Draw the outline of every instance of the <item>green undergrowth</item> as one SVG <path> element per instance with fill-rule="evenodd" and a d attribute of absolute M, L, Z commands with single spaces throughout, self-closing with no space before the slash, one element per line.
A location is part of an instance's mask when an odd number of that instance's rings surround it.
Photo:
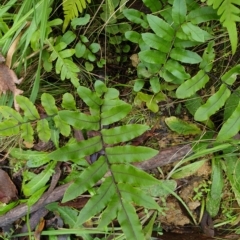
<path fill-rule="evenodd" d="M 52 1 L 38 0 L 33 4 L 26 0 L 18 5 L 16 0 L 10 0 L 7 5 L 0 6 L 0 46 L 4 56 L 14 46 L 13 42 L 20 36 L 12 60 L 17 76 L 23 75 L 34 80 L 30 89 L 28 83 L 21 86 L 31 93 L 15 97 L 21 112 L 14 111 L 10 106 L 14 99 L 8 95 L 1 95 L 0 120 L 1 150 L 8 150 L 17 172 L 22 167 L 22 201 L 31 206 L 39 200 L 48 187 L 58 161 L 71 166 L 71 173 L 58 184 L 71 183 L 64 195 L 63 202 L 73 200 L 83 195 L 88 195 L 89 201 L 80 211 L 69 207 L 61 207 L 54 203 L 47 205 L 48 209 L 59 214 L 69 228 L 59 231 L 51 230 L 42 233 L 47 235 L 74 234 L 90 240 L 97 233 L 107 236 L 113 234 L 118 239 L 150 239 L 157 217 L 165 212 L 164 202 L 169 194 L 175 196 L 187 210 L 193 223 L 198 224 L 194 215 L 176 193 L 177 179 L 187 178 L 195 173 L 205 162 L 210 160 L 212 169 L 211 179 L 202 199 L 203 205 L 212 217 L 217 217 L 221 208 L 226 212 L 222 197 L 224 191 L 224 182 L 228 183 L 235 200 L 240 205 L 239 166 L 239 145 L 238 134 L 240 127 L 239 75 L 240 71 L 239 61 L 236 56 L 238 45 L 238 26 L 240 9 L 238 1 L 216 0 L 201 1 L 189 0 L 143 0 L 145 11 L 131 7 L 128 1 L 108 0 L 97 3 L 83 0 L 73 1 Z M 130 164 L 150 159 L 159 152 L 149 147 L 131 145 L 131 141 L 150 129 L 149 123 L 152 114 L 160 115 L 167 112 L 165 122 L 169 129 L 180 135 L 192 135 L 196 137 L 192 144 L 194 154 L 180 159 L 165 176 L 164 180 L 160 180 Z M 35 142 L 53 142 L 54 149 L 47 151 L 32 150 Z M 131 81 L 120 79 L 118 69 L 125 68 L 124 72 L 136 74 Z M 19 202 L 14 202 L 0 207 L 2 215 L 14 207 Z M 80 142 L 73 136 L 76 131 L 81 132 L 84 138 Z M 94 70 L 104 73 L 103 81 L 96 80 L 97 75 Z M 226 223 L 237 223 L 236 218 L 226 217 Z M 189 114 L 189 121 L 182 119 L 181 111 Z M 121 227 L 111 226 L 115 219 Z M 143 217 L 139 217 L 139 209 L 144 211 Z M 108 66 L 113 66 L 113 71 L 108 73 Z M 130 57 L 134 63 L 129 70 Z M 93 229 L 86 227 L 89 221 Z M 35 169 L 41 169 L 37 175 Z M 57 78 L 61 83 L 53 81 Z M 63 3 L 63 9 L 59 8 Z"/>
<path fill-rule="evenodd" d="M 129 163 L 146 160 L 156 155 L 158 151 L 145 147 L 126 145 L 120 145 L 124 142 L 128 142 L 148 130 L 148 126 L 140 124 L 115 125 L 131 111 L 131 106 L 118 98 L 119 92 L 115 89 L 106 87 L 104 83 L 96 80 L 94 92 L 84 87 L 78 87 L 77 92 L 88 107 L 90 114 L 80 112 L 73 97 L 70 93 L 63 94 L 62 105 L 63 111 L 57 108 L 53 97 L 46 93 L 42 95 L 41 102 L 48 116 L 42 118 L 33 104 L 26 97 L 18 96 L 17 101 L 22 111 L 22 115 L 8 106 L 0 106 L 0 112 L 3 118 L 0 124 L 0 131 L 2 136 L 9 136 L 20 135 L 26 145 L 31 145 L 36 135 L 42 142 L 53 141 L 56 148 L 52 153 L 15 148 L 11 149 L 10 155 L 16 159 L 27 160 L 26 165 L 29 169 L 45 165 L 45 169 L 41 173 L 36 175 L 28 170 L 23 173 L 23 182 L 22 189 L 24 196 L 29 198 L 26 203 L 30 206 L 38 200 L 46 189 L 49 180 L 53 174 L 53 170 L 57 162 L 67 162 L 71 161 L 75 168 L 64 182 L 73 182 L 66 191 L 63 198 L 63 202 L 74 199 L 87 191 L 92 192 L 92 197 L 80 212 L 67 207 L 61 207 L 51 204 L 47 207 L 53 211 L 58 211 L 62 214 L 66 224 L 75 229 L 92 217 L 99 214 L 98 229 L 103 231 L 113 219 L 117 218 L 127 239 L 144 239 L 144 233 L 134 207 L 133 203 L 148 209 L 154 209 L 161 213 L 162 209 L 148 192 L 150 187 L 155 188 L 156 192 L 161 192 L 162 198 L 176 189 L 174 181 L 160 181 Z M 96 136 L 78 142 L 73 136 L 72 129 L 84 131 L 94 131 Z M 85 158 L 94 154 L 100 154 L 96 161 L 90 165 Z M 69 137 L 68 142 L 61 146 L 60 141 L 60 136 Z M 102 184 L 98 187 L 94 186 L 102 179 Z M 71 216 L 71 222 L 65 215 Z M 111 176 L 104 176 L 108 171 Z"/>

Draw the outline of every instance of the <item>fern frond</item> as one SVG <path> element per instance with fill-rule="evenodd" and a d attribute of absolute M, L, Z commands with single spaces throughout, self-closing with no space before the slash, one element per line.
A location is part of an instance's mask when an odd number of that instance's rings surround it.
<path fill-rule="evenodd" d="M 238 40 L 238 36 L 237 31 L 236 22 L 240 22 L 240 4 L 239 0 L 208 0 L 206 4 L 211 5 L 214 9 L 218 9 L 217 14 L 222 17 L 220 17 L 220 21 L 225 28 L 226 26 L 229 36 L 230 41 L 231 43 L 232 51 L 233 55 L 236 51 Z M 237 6 L 235 5 L 239 5 L 239 7 Z"/>
<path fill-rule="evenodd" d="M 63 0 L 63 4 L 64 18 L 63 31 L 64 33 L 69 23 L 73 18 L 78 17 L 80 11 L 81 14 L 86 7 L 86 1 L 89 3 L 92 1 L 90 0 Z"/>

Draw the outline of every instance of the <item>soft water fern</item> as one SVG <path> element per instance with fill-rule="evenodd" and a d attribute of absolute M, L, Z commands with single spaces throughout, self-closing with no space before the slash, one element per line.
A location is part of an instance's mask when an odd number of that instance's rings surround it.
<path fill-rule="evenodd" d="M 240 2 L 237 0 L 208 0 L 207 3 L 208 5 L 212 5 L 213 9 L 217 9 L 217 14 L 221 16 L 220 18 L 220 22 L 222 23 L 224 27 L 226 27 L 228 32 L 232 48 L 232 51 L 233 55 L 236 51 L 238 42 L 238 32 L 237 28 L 236 23 L 240 21 Z"/>
<path fill-rule="evenodd" d="M 78 17 L 80 11 L 81 14 L 86 7 L 86 2 L 90 3 L 92 1 L 90 0 L 63 0 L 63 5 L 64 17 L 63 32 L 65 31 L 70 21 L 74 18 Z"/>

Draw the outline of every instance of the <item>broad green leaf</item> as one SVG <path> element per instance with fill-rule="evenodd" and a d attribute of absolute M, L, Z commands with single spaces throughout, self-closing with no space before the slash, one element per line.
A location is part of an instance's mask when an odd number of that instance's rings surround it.
<path fill-rule="evenodd" d="M 139 92 L 143 87 L 145 83 L 146 82 L 142 79 L 136 79 L 134 83 L 134 85 L 133 89 L 135 92 Z"/>
<path fill-rule="evenodd" d="M 159 77 L 155 76 L 151 78 L 150 79 L 150 83 L 152 90 L 155 94 L 159 92 L 161 87 L 160 86 L 160 82 Z"/>
<path fill-rule="evenodd" d="M 28 123 L 24 123 L 20 125 L 21 132 L 21 136 L 23 140 L 24 138 L 24 141 L 29 143 L 33 143 L 34 139 L 34 131 L 32 126 L 30 122 L 26 122 Z"/>
<path fill-rule="evenodd" d="M 183 66 L 179 63 L 178 62 L 171 59 L 169 60 L 168 60 L 166 64 L 164 66 L 169 72 L 177 78 L 183 80 L 189 79 L 190 78 L 190 74 L 186 73 L 184 66 Z"/>
<path fill-rule="evenodd" d="M 206 209 L 210 215 L 210 216 L 214 217 L 218 214 L 220 206 L 222 191 L 224 183 L 222 170 L 221 165 L 220 158 L 216 159 L 218 158 L 212 160 L 212 183 L 210 191 L 207 197 L 206 204 Z"/>
<path fill-rule="evenodd" d="M 126 239 L 136 240 L 145 239 L 143 233 L 141 226 L 141 224 L 138 218 L 138 216 L 135 209 L 133 205 L 123 199 L 122 200 L 122 209 L 118 211 L 118 215 L 117 218 L 125 235 Z"/>
<path fill-rule="evenodd" d="M 171 176 L 171 178 L 176 179 L 182 179 L 188 177 L 192 175 L 200 168 L 201 168 L 206 161 L 207 160 L 202 160 L 198 161 L 191 163 L 176 170 Z"/>
<path fill-rule="evenodd" d="M 97 43 L 91 43 L 89 46 L 90 51 L 93 53 L 97 53 L 100 49 L 100 45 Z"/>
<path fill-rule="evenodd" d="M 150 195 L 146 195 L 146 192 L 140 189 L 141 188 L 136 188 L 127 183 L 119 183 L 118 186 L 120 192 L 122 197 L 125 201 L 133 203 L 148 209 L 156 209 L 160 211 L 160 207 L 159 206 L 153 199 Z"/>
<path fill-rule="evenodd" d="M 141 39 L 141 34 L 135 31 L 127 31 L 125 34 L 126 39 L 134 43 L 135 43 L 139 44 L 142 38 Z"/>
<path fill-rule="evenodd" d="M 28 150 L 29 151 L 25 151 L 25 153 L 20 155 L 27 155 L 24 157 L 28 160 L 27 162 L 27 166 L 30 168 L 35 168 L 43 165 L 49 162 L 50 162 L 49 153 L 45 152 L 34 151 Z"/>
<path fill-rule="evenodd" d="M 169 71 L 164 68 L 163 67 L 160 71 L 160 76 L 167 82 L 169 82 L 173 84 L 178 85 L 182 84 L 184 81 L 183 79 L 179 78 L 172 74 L 173 73 Z M 189 75 L 188 79 L 190 77 Z"/>
<path fill-rule="evenodd" d="M 203 54 L 202 61 L 199 66 L 202 69 L 206 72 L 210 72 L 211 68 L 212 69 L 215 56 L 215 52 L 213 46 L 214 46 L 214 42 L 212 41 L 211 40 L 208 44 L 207 48 L 205 49 Z"/>
<path fill-rule="evenodd" d="M 51 133 L 48 122 L 46 119 L 42 119 L 37 122 L 37 129 L 38 135 L 41 141 L 46 142 L 48 142 L 51 136 Z"/>
<path fill-rule="evenodd" d="M 187 6 L 185 0 L 180 0 L 182 1 L 176 0 L 173 1 L 172 12 L 172 18 L 175 24 L 180 25 L 185 22 L 187 13 Z"/>
<path fill-rule="evenodd" d="M 8 119 L 10 120 L 7 120 L 0 122 L 0 136 L 10 136 L 17 135 L 19 132 L 19 125 L 17 121 L 12 119 Z"/>
<path fill-rule="evenodd" d="M 86 52 L 87 49 L 85 44 L 84 44 L 80 42 L 78 42 L 75 47 L 75 54 L 77 58 L 79 58 L 83 57 Z"/>
<path fill-rule="evenodd" d="M 166 54 L 163 53 L 159 51 L 155 50 L 144 50 L 146 51 L 141 51 L 139 54 L 139 58 L 142 62 L 146 62 L 152 64 L 159 64 L 159 65 L 164 63 L 166 60 Z"/>
<path fill-rule="evenodd" d="M 105 111 L 104 110 L 101 114 L 101 124 L 104 125 L 108 125 L 118 121 L 124 118 L 131 110 L 131 105 L 125 103 L 125 104 L 114 107 L 109 110 Z"/>
<path fill-rule="evenodd" d="M 76 35 L 71 31 L 70 30 L 66 32 L 65 32 L 61 38 L 60 38 L 61 40 L 59 41 L 64 42 L 68 45 L 69 45 L 76 39 Z"/>
<path fill-rule="evenodd" d="M 145 102 L 148 109 L 155 113 L 158 112 L 159 108 L 158 103 L 166 100 L 166 95 L 161 92 L 160 92 L 155 95 L 150 95 L 140 92 L 138 92 L 134 100 L 134 104 L 141 107 L 142 101 Z"/>
<path fill-rule="evenodd" d="M 147 17 L 148 22 L 151 28 L 156 34 L 157 35 L 162 38 L 166 41 L 172 42 L 171 41 L 173 40 L 174 36 L 174 29 L 166 22 L 160 18 L 156 16 L 148 14 Z"/>
<path fill-rule="evenodd" d="M 56 116 L 53 118 L 55 125 L 59 130 L 62 135 L 67 137 L 68 136 L 69 136 L 71 132 L 71 128 L 70 125 L 69 125 L 60 118 L 58 114 L 57 116 Z"/>
<path fill-rule="evenodd" d="M 159 109 L 158 103 L 154 98 L 152 99 L 151 100 L 146 102 L 146 105 L 148 109 L 155 113 L 156 113 L 160 110 Z"/>
<path fill-rule="evenodd" d="M 149 127 L 144 125 L 138 124 L 132 124 L 130 125 L 126 125 L 109 129 L 103 129 L 101 130 L 103 141 L 108 144 L 114 144 L 128 141 L 138 136 L 139 136 L 149 129 Z"/>
<path fill-rule="evenodd" d="M 59 57 L 64 58 L 68 58 L 74 55 L 75 51 L 75 49 L 66 49 L 60 52 L 59 53 Z"/>
<path fill-rule="evenodd" d="M 29 120 L 33 120 L 40 119 L 39 113 L 38 112 L 36 108 L 31 101 L 27 98 L 23 96 L 19 95 L 17 97 L 16 95 L 16 100 L 20 107 L 24 112 L 24 116 L 28 118 Z"/>
<path fill-rule="evenodd" d="M 98 130 L 99 128 L 99 124 L 100 118 L 97 116 L 93 116 L 81 113 L 77 111 L 76 111 L 62 110 L 64 111 L 59 111 L 59 116 L 61 119 L 62 120 L 71 125 L 75 128 L 78 129 L 94 130 Z"/>
<path fill-rule="evenodd" d="M 19 112 L 18 112 L 12 108 L 7 106 L 0 106 L 0 112 L 4 118 L 8 119 L 10 119 L 8 118 L 13 119 L 19 122 L 23 122 L 23 119 Z"/>
<path fill-rule="evenodd" d="M 96 93 L 93 92 L 89 89 L 85 87 L 79 86 L 77 90 L 78 94 L 86 104 L 90 107 L 94 109 L 99 109 L 103 102 L 103 100 L 98 97 Z"/>
<path fill-rule="evenodd" d="M 213 20 L 218 20 L 219 18 L 219 17 L 216 10 L 209 6 L 200 6 L 202 7 L 198 7 L 198 8 L 191 11 L 189 13 L 187 17 L 187 19 L 193 23 L 194 24 L 199 24 L 205 22 L 207 22 Z"/>
<path fill-rule="evenodd" d="M 54 168 L 56 163 L 54 162 L 53 162 L 49 164 L 46 169 L 45 169 L 39 174 L 33 177 L 28 183 L 24 184 L 23 183 L 22 189 L 25 196 L 31 196 L 32 194 L 45 186 L 54 172 Z"/>
<path fill-rule="evenodd" d="M 58 110 L 55 104 L 55 100 L 53 96 L 52 95 L 47 93 L 43 93 L 41 97 L 41 101 L 43 106 L 45 110 L 48 115 L 52 115 L 57 114 Z"/>
<path fill-rule="evenodd" d="M 104 83 L 103 81 L 97 80 L 96 82 L 95 80 L 94 87 L 94 88 L 96 92 L 98 95 L 98 96 L 102 96 L 102 94 L 108 91 L 108 89 Z"/>
<path fill-rule="evenodd" d="M 145 62 L 144 63 L 140 62 L 138 62 L 137 69 L 138 77 L 144 79 L 150 78 L 152 75 L 152 74 L 146 67 L 147 63 L 149 66 L 149 63 Z M 158 72 L 159 71 L 159 67 L 158 65 L 154 65 L 158 68 Z"/>
<path fill-rule="evenodd" d="M 60 161 L 77 160 L 89 155 L 90 155 L 101 150 L 102 148 L 101 140 L 99 136 L 95 136 L 97 137 L 90 138 L 87 140 L 86 140 L 79 142 L 73 143 L 69 143 L 62 147 L 56 150 L 49 154 L 50 159 Z"/>
<path fill-rule="evenodd" d="M 47 209 L 53 212 L 58 212 L 62 219 L 63 219 L 64 223 L 69 225 L 70 228 L 73 228 L 77 220 L 78 210 L 70 208 L 71 207 L 63 206 L 59 206 L 59 205 L 56 201 L 45 206 Z"/>
<path fill-rule="evenodd" d="M 189 22 L 182 24 L 181 27 L 183 31 L 189 38 L 189 40 L 193 40 L 194 41 L 203 43 L 212 38 L 214 37 L 199 27 Z"/>
<path fill-rule="evenodd" d="M 195 64 L 199 63 L 203 60 L 202 59 L 197 53 L 187 50 L 180 48 L 175 48 L 171 50 L 170 57 L 176 60 L 180 61 L 184 63 Z"/>
<path fill-rule="evenodd" d="M 235 66 L 225 73 L 221 78 L 222 81 L 228 85 L 232 85 L 236 80 L 238 74 L 239 76 L 240 70 L 240 65 L 237 65 Z"/>
<path fill-rule="evenodd" d="M 88 190 L 96 184 L 104 175 L 107 172 L 108 168 L 105 157 L 101 156 L 100 158 L 91 165 L 89 166 L 84 170 L 83 170 L 78 178 L 74 180 L 74 183 L 70 185 L 67 189 L 65 193 L 62 201 L 64 202 L 72 200 L 79 196 L 83 193 Z"/>
<path fill-rule="evenodd" d="M 162 10 L 162 3 L 158 0 L 143 0 L 143 2 L 151 11 L 152 12 L 157 12 L 161 10 Z"/>
<path fill-rule="evenodd" d="M 234 92 L 233 92 L 227 100 L 225 104 L 224 111 L 224 117 L 223 121 L 225 122 L 232 114 L 238 105 L 239 103 L 240 89 L 238 89 Z"/>
<path fill-rule="evenodd" d="M 190 135 L 200 134 L 202 132 L 200 128 L 195 124 L 184 121 L 174 116 L 166 118 L 165 117 L 165 122 L 169 128 L 173 131 L 177 132 L 179 134 L 187 135 L 192 134 Z"/>
<path fill-rule="evenodd" d="M 148 26 L 147 22 L 143 19 L 144 14 L 141 12 L 135 9 L 131 9 L 127 8 L 128 9 L 124 9 L 123 12 L 124 16 L 129 20 L 134 23 L 139 24 L 144 28 L 147 28 Z"/>
<path fill-rule="evenodd" d="M 147 187 L 151 186 L 155 184 L 159 184 L 160 183 L 159 180 L 156 179 L 147 173 L 142 170 L 137 168 L 132 165 L 124 164 L 113 164 L 111 168 L 113 174 L 116 181 L 119 182 L 127 183 L 133 186 L 140 187 Z"/>
<path fill-rule="evenodd" d="M 191 40 L 193 41 L 187 40 L 183 40 L 182 38 L 178 38 L 178 37 L 177 35 L 174 42 L 174 46 L 177 48 L 187 48 L 197 46 L 200 44 L 198 42 Z M 178 31 L 177 34 L 179 34 Z"/>
<path fill-rule="evenodd" d="M 104 96 L 104 100 L 108 100 L 106 101 L 116 99 L 119 97 L 119 91 L 117 89 L 113 88 L 108 88 Z"/>
<path fill-rule="evenodd" d="M 172 43 L 167 41 L 162 38 L 161 38 L 155 34 L 151 33 L 142 33 L 142 38 L 145 43 L 150 47 L 154 49 L 158 50 L 164 53 L 169 53 L 170 49 L 171 49 Z"/>
<path fill-rule="evenodd" d="M 205 85 L 209 80 L 209 78 L 207 74 L 202 70 L 200 70 L 195 76 L 190 79 L 185 81 L 184 83 L 180 85 L 176 91 L 176 97 L 182 99 L 190 97 L 194 94 L 199 90 L 205 86 Z"/>
<path fill-rule="evenodd" d="M 123 101 L 119 99 L 104 99 L 103 102 L 103 106 L 102 104 L 101 111 L 103 112 L 107 111 L 117 106 L 126 105 L 126 102 Z"/>
<path fill-rule="evenodd" d="M 62 102 L 61 106 L 66 109 L 69 110 L 76 110 L 76 102 L 72 94 L 68 93 L 66 93 L 63 95 Z"/>
<path fill-rule="evenodd" d="M 76 29 L 76 27 L 79 26 L 83 26 L 87 24 L 90 20 L 90 16 L 89 14 L 85 14 L 83 17 L 75 18 L 74 17 L 71 21 L 71 26 L 72 26 L 75 31 Z M 85 5 L 86 6 L 82 8 L 84 8 L 87 6 Z M 83 1 L 80 2 L 83 3 Z M 86 4 L 85 0 L 84 1 Z"/>
<path fill-rule="evenodd" d="M 217 139 L 218 140 L 224 140 L 228 139 L 232 137 L 238 133 L 240 129 L 240 102 L 237 107 L 230 117 L 228 119 L 223 125 L 221 129 L 218 134 Z"/>
<path fill-rule="evenodd" d="M 37 167 L 43 165 L 47 162 L 50 162 L 50 157 L 49 159 L 48 153 L 44 152 L 28 150 L 24 150 L 20 148 L 12 148 L 10 152 L 10 155 L 15 158 L 18 159 L 22 160 L 26 160 L 28 161 L 27 164 L 28 167 Z"/>
<path fill-rule="evenodd" d="M 76 223 L 74 227 L 77 228 L 86 221 L 100 212 L 106 207 L 113 196 L 116 192 L 115 186 L 113 182 L 112 177 L 108 177 L 97 190 L 96 194 L 93 196 L 91 198 L 80 212 Z"/>
<path fill-rule="evenodd" d="M 196 112 L 194 116 L 194 119 L 197 121 L 205 121 L 211 116 L 219 110 L 224 104 L 228 98 L 230 96 L 231 92 L 227 87 L 225 84 L 222 84 L 218 91 L 209 98 L 206 103 L 199 108 Z"/>
<path fill-rule="evenodd" d="M 126 145 L 124 146 L 107 147 L 106 150 L 105 148 L 107 157 L 110 163 L 125 163 L 138 162 L 146 160 L 151 158 L 155 156 L 158 152 L 159 151 L 146 147 L 136 146 Z"/>
<path fill-rule="evenodd" d="M 101 229 L 102 229 L 108 225 L 113 220 L 116 218 L 118 210 L 121 209 L 120 200 L 118 196 L 119 195 L 113 195 L 113 196 L 110 201 L 107 205 L 106 209 L 103 212 L 99 221 L 98 228 Z"/>

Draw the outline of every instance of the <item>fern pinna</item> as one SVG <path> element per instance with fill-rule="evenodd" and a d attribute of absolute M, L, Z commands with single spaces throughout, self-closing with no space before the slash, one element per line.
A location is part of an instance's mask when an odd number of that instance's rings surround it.
<path fill-rule="evenodd" d="M 51 139 L 56 146 L 56 150 L 50 153 L 28 150 L 23 150 L 19 148 L 12 149 L 11 155 L 19 159 L 27 159 L 27 167 L 36 167 L 47 164 L 47 168 L 38 175 L 30 176 L 24 183 L 22 188 L 25 195 L 36 200 L 46 188 L 47 183 L 52 175 L 54 167 L 58 161 L 64 162 L 71 161 L 78 166 L 83 166 L 84 170 L 66 179 L 72 182 L 63 197 L 63 202 L 74 199 L 89 190 L 95 193 L 77 216 L 72 227 L 79 227 L 91 217 L 99 215 L 98 229 L 104 229 L 113 219 L 117 218 L 127 239 L 144 239 L 142 228 L 134 205 L 142 206 L 147 209 L 161 210 L 161 208 L 148 193 L 149 187 L 155 185 L 162 187 L 163 183 L 143 171 L 135 167 L 130 163 L 147 160 L 159 152 L 147 147 L 126 145 L 118 144 L 129 141 L 145 132 L 149 126 L 138 124 L 130 124 L 118 126 L 115 124 L 124 118 L 131 110 L 130 105 L 119 99 L 119 92 L 115 89 L 106 87 L 102 81 L 95 81 L 95 93 L 85 87 L 80 86 L 77 90 L 78 94 L 89 108 L 89 114 L 80 112 L 72 95 L 67 92 L 63 97 L 62 106 L 65 110 L 60 110 L 56 107 L 54 98 L 49 94 L 43 94 L 41 98 L 42 105 L 46 111 L 47 117 L 42 119 L 35 106 L 26 97 L 20 96 L 16 100 L 23 111 L 23 115 L 8 107 L 0 106 L 0 112 L 4 118 L 0 125 L 0 132 L 2 136 L 8 136 L 20 134 L 24 141 L 29 144 L 33 142 L 35 131 L 41 141 L 47 142 Z M 71 136 L 71 128 L 76 130 L 95 131 L 95 136 L 79 142 L 74 138 L 70 138 L 69 142 L 61 147 L 59 141 L 60 135 Z M 98 159 L 91 166 L 86 161 L 85 157 L 100 152 Z M 101 180 L 102 184 L 95 189 L 95 185 Z"/>
<path fill-rule="evenodd" d="M 207 0 L 208 5 L 213 7 L 213 9 L 217 9 L 217 14 L 220 15 L 220 22 L 222 23 L 223 27 L 226 27 L 229 35 L 230 43 L 231 41 L 232 53 L 235 55 L 238 43 L 238 33 L 236 23 L 240 21 L 240 2 L 237 0 Z"/>
<path fill-rule="evenodd" d="M 62 2 L 64 14 L 63 32 L 65 31 L 71 20 L 77 17 L 78 17 L 79 12 L 82 13 L 84 9 L 86 9 L 87 4 L 86 3 L 86 2 L 90 3 L 92 1 L 90 0 L 63 0 L 63 4 Z"/>

